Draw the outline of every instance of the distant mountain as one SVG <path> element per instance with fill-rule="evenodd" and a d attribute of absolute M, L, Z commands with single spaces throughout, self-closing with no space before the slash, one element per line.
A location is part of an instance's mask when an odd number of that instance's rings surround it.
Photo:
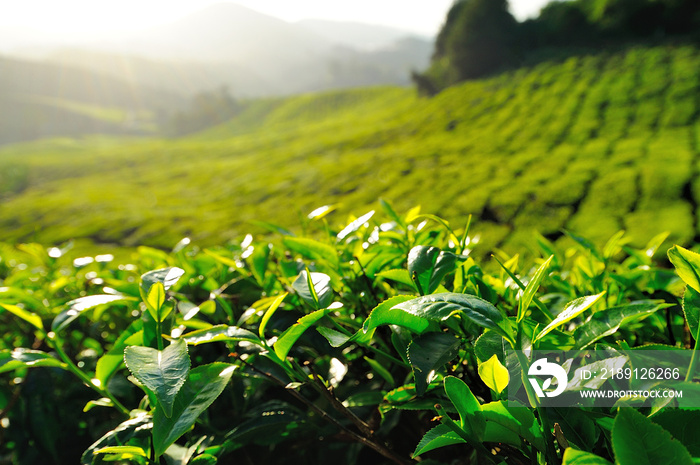
<path fill-rule="evenodd" d="M 326 20 L 309 19 L 300 21 L 296 24 L 333 43 L 360 50 L 374 50 L 392 47 L 397 41 L 408 38 L 412 38 L 428 40 L 428 38 L 410 31 L 384 26 L 353 22 L 330 21 Z"/>
<path fill-rule="evenodd" d="M 255 11 L 237 4 L 229 3 L 218 3 L 168 24 L 158 26 L 126 36 L 122 40 L 100 44 L 99 47 L 112 48 L 126 54 L 133 54 L 162 61 L 196 61 L 202 63 L 212 63 L 231 62 L 241 64 L 248 63 L 252 60 L 261 60 L 265 62 L 276 60 L 285 63 L 295 63 L 327 50 L 333 45 L 307 29 Z"/>
<path fill-rule="evenodd" d="M 64 49 L 51 54 L 50 61 L 77 66 L 103 74 L 168 91 L 191 94 L 226 85 L 236 97 L 251 97 L 288 94 L 337 88 L 385 84 L 405 85 L 409 83 L 410 70 L 427 68 L 432 50 L 432 41 L 418 37 L 411 37 L 409 32 L 380 26 L 312 20 L 292 24 L 231 3 L 219 3 L 171 23 L 123 37 L 118 41 L 85 44 L 82 48 Z"/>
<path fill-rule="evenodd" d="M 340 88 L 380 85 L 409 85 L 410 70 L 427 68 L 432 50 L 432 41 L 399 30 L 381 26 L 312 20 L 292 24 L 232 3 L 219 3 L 170 23 L 107 41 L 53 43 L 42 43 L 40 35 L 34 38 L 7 30 L 0 31 L 0 40 L 7 39 L 14 49 L 30 50 L 33 61 L 6 59 L 0 60 L 0 124 L 0 143 L 59 135 L 78 135 L 96 133 L 140 134 L 150 131 L 188 106 L 187 101 L 199 93 L 216 91 L 224 87 L 237 99 L 291 94 Z"/>
<path fill-rule="evenodd" d="M 145 134 L 153 131 L 155 120 L 181 108 L 185 103 L 183 98 L 175 94 L 160 91 L 70 66 L 35 62 L 0 57 L 0 144 L 56 136 L 77 136 L 100 133 L 107 134 Z"/>
<path fill-rule="evenodd" d="M 46 61 L 53 63 L 67 65 L 84 69 L 167 92 L 174 92 L 184 96 L 191 95 L 217 88 L 223 85 L 235 90 L 238 97 L 246 97 L 269 94 L 274 91 L 273 86 L 260 76 L 238 64 L 232 63 L 201 63 L 194 61 L 162 61 L 111 52 L 104 52 L 75 49 L 63 49 L 50 54 Z"/>

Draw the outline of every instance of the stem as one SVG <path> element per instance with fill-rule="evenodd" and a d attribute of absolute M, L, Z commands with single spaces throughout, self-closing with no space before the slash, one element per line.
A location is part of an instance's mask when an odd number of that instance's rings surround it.
<path fill-rule="evenodd" d="M 307 362 L 307 366 L 311 372 L 313 381 L 312 386 L 324 397 L 329 401 L 333 408 L 348 419 L 367 437 L 371 437 L 374 433 L 368 424 L 361 419 L 339 401 L 332 392 L 331 388 L 327 388 L 323 382 L 321 377 L 315 372 L 311 363 Z"/>
<path fill-rule="evenodd" d="M 162 323 L 159 318 L 160 318 L 160 314 L 159 317 L 156 321 L 156 334 L 157 348 L 160 352 L 161 351 L 163 350 L 162 329 Z"/>
<path fill-rule="evenodd" d="M 62 361 L 67 365 L 69 370 L 86 384 L 86 385 L 94 390 L 102 396 L 109 398 L 116 408 L 126 415 L 129 415 L 130 411 L 119 402 L 109 391 L 102 387 L 95 384 L 90 377 L 77 367 L 62 349 L 60 345 L 60 341 L 49 337 L 47 339 L 52 347 L 57 353 Z"/>
<path fill-rule="evenodd" d="M 438 414 L 441 418 L 441 422 L 462 438 L 467 443 L 474 448 L 476 452 L 484 458 L 490 463 L 494 464 L 495 462 L 492 458 L 488 450 L 483 444 L 468 434 L 456 423 L 451 418 L 440 404 L 436 404 L 435 408 Z"/>
<path fill-rule="evenodd" d="M 552 431 L 552 427 L 546 412 L 547 411 L 538 404 L 536 395 L 533 391 L 528 379 L 525 375 L 525 371 L 524 369 L 527 365 L 528 359 L 522 351 L 515 350 L 516 357 L 517 357 L 521 367 L 521 372 L 522 382 L 526 390 L 529 402 L 536 410 L 540 419 L 541 427 L 545 435 L 546 451 L 547 460 L 550 465 L 554 465 L 560 463 L 554 447 L 554 443 L 549 437 Z"/>
<path fill-rule="evenodd" d="M 286 388 L 286 384 L 270 374 L 259 369 L 243 360 L 238 358 L 243 364 L 266 377 L 276 384 L 282 387 L 294 397 L 320 416 L 324 419 L 338 428 L 358 442 L 370 448 L 399 465 L 410 465 L 415 463 L 414 461 L 405 459 L 382 445 L 377 443 L 372 440 L 360 435 L 344 426 L 326 412 L 318 407 L 295 390 Z"/>

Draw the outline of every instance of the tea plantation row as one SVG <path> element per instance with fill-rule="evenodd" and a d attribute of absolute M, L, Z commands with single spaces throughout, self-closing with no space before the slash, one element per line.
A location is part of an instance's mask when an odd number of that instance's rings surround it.
<path fill-rule="evenodd" d="M 288 227 L 322 203 L 337 205 L 341 218 L 350 211 L 367 210 L 382 196 L 403 209 L 415 204 L 453 220 L 476 214 L 483 240 L 476 252 L 484 254 L 497 245 L 512 251 L 533 247 L 533 230 L 559 241 L 562 228 L 578 232 L 599 243 L 624 228 L 638 245 L 658 232 L 669 230 L 674 241 L 687 244 L 698 235 L 697 202 L 700 191 L 697 162 L 700 151 L 700 51 L 690 46 L 634 47 L 620 52 L 574 57 L 562 63 L 551 62 L 450 88 L 431 99 L 416 98 L 413 90 L 394 88 L 362 89 L 251 102 L 244 113 L 230 122 L 193 137 L 175 140 L 106 139 L 56 140 L 12 146 L 0 150 L 0 235 L 11 241 L 26 240 L 57 244 L 75 237 L 92 243 L 170 247 L 186 234 L 210 246 L 239 236 L 247 221 L 262 220 Z"/>

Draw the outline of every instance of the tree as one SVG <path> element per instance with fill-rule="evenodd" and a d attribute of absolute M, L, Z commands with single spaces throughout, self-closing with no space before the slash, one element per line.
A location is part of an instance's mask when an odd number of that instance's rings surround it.
<path fill-rule="evenodd" d="M 453 28 L 447 32 L 445 49 L 457 81 L 479 77 L 496 70 L 511 62 L 516 55 L 515 50 L 515 40 L 517 36 L 517 23 L 508 10 L 508 4 L 506 0 L 465 0 L 454 6 L 460 9 Z"/>
<path fill-rule="evenodd" d="M 480 77 L 512 63 L 517 55 L 518 23 L 509 12 L 507 0 L 458 0 L 448 13 L 445 23 L 438 35 L 430 69 L 422 75 L 414 75 L 413 79 L 419 86 L 419 90 L 426 92 L 442 88 L 464 80 Z"/>

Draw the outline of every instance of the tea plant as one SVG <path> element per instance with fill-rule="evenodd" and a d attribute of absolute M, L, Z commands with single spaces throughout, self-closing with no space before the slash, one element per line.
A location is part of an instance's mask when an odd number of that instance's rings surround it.
<path fill-rule="evenodd" d="M 336 229 L 326 221 L 330 208 L 314 210 L 304 225 L 310 236 L 298 236 L 278 227 L 279 241 L 257 241 L 250 235 L 225 247 L 201 249 L 184 240 L 169 254 L 142 246 L 129 264 L 115 266 L 108 255 L 68 261 L 59 249 L 32 244 L 0 247 L 0 322 L 6 330 L 0 353 L 0 371 L 8 382 L 0 384 L 2 455 L 10 463 L 66 462 L 90 464 L 108 462 L 207 464 L 235 460 L 259 464 L 339 461 L 345 463 L 471 463 L 520 464 L 693 463 L 700 455 L 696 438 L 697 411 L 657 403 L 649 408 L 542 408 L 524 381 L 531 405 L 518 408 L 505 401 L 510 376 L 505 358 L 508 349 L 603 349 L 621 351 L 640 346 L 673 349 L 697 346 L 700 305 L 700 255 L 676 246 L 668 254 L 678 273 L 657 266 L 667 234 L 656 236 L 641 250 L 629 246 L 623 233 L 615 234 L 602 249 L 571 233 L 574 248 L 562 251 L 540 236 L 540 258 L 531 267 L 521 268 L 519 257 L 497 252 L 484 267 L 469 256 L 475 239 L 468 223 L 459 227 L 414 208 L 403 216 L 382 201 L 383 215 L 371 211 Z M 682 368 L 686 386 L 696 388 L 698 357 Z M 683 283 L 688 285 L 680 308 Z"/>

